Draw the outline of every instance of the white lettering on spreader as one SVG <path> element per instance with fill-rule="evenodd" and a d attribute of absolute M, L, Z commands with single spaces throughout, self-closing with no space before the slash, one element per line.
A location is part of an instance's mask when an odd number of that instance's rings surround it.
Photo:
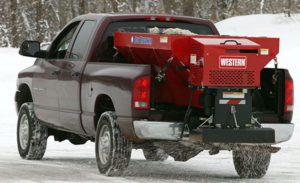
<path fill-rule="evenodd" d="M 227 68 L 246 68 L 246 66 L 247 62 L 246 57 L 220 57 L 220 67 Z"/>
<path fill-rule="evenodd" d="M 244 67 L 245 65 L 246 59 L 241 59 L 225 58 L 221 58 L 221 66 L 239 66 L 237 67 L 241 66 Z"/>

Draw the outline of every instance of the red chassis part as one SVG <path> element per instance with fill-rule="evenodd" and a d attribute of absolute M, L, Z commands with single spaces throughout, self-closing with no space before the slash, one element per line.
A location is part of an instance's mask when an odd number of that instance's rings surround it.
<path fill-rule="evenodd" d="M 275 58 L 279 51 L 279 38 L 253 37 L 210 36 L 201 35 L 193 36 L 135 33 L 115 32 L 114 44 L 118 51 L 127 59 L 136 64 L 148 64 L 152 66 L 153 77 L 164 67 L 169 59 L 173 58 L 172 63 L 166 71 L 166 78 L 163 82 L 158 84 L 156 90 L 157 95 L 156 98 L 159 103 L 173 103 L 179 106 L 187 106 L 191 91 L 188 87 L 188 85 L 207 87 L 260 87 L 260 72 L 271 60 Z M 198 90 L 194 93 L 192 105 L 196 107 L 201 107 L 199 104 L 199 97 L 203 90 Z"/>

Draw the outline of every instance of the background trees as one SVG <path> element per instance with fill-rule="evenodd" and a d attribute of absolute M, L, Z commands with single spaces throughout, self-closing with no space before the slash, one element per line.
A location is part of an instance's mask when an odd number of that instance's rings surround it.
<path fill-rule="evenodd" d="M 266 13 L 284 13 L 288 16 L 293 16 L 293 13 L 300 13 L 300 0 L 62 0 L 28 0 L 24 1 L 16 0 L 0 1 L 0 47 L 18 47 L 24 39 L 29 39 L 47 42 L 51 41 L 60 29 L 71 19 L 81 14 L 90 13 L 164 13 L 168 14 L 192 16 L 209 19 L 215 22 L 234 16 L 239 15 Z"/>

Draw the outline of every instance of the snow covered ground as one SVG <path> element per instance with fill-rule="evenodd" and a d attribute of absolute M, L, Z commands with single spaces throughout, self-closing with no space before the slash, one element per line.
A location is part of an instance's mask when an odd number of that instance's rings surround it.
<path fill-rule="evenodd" d="M 14 101 L 15 83 L 18 71 L 33 63 L 33 59 L 19 56 L 16 49 L 2 48 L 0 52 L 1 65 L 0 70 L 0 98 L 1 106 L 0 114 L 1 118 L 0 123 L 0 182 L 20 182 L 24 183 L 39 182 L 116 182 L 120 183 L 125 182 L 247 182 L 300 182 L 300 126 L 297 124 L 293 138 L 288 142 L 280 145 L 283 149 L 272 156 L 271 164 L 268 173 L 263 179 L 255 180 L 249 180 L 239 179 L 234 169 L 230 152 L 222 152 L 218 155 L 214 156 L 209 156 L 207 152 L 202 153 L 187 162 L 175 162 L 170 158 L 164 162 L 149 162 L 145 161 L 141 151 L 133 151 L 132 160 L 124 177 L 107 177 L 99 175 L 94 156 L 94 143 L 89 143 L 79 146 L 72 145 L 68 142 L 54 142 L 53 138 L 49 138 L 47 150 L 44 159 L 40 161 L 31 161 L 23 160 L 18 156 L 16 141 L 16 123 L 17 119 L 14 107 Z M 294 79 L 296 92 L 295 97 L 296 101 L 295 106 L 294 123 L 298 123 L 300 116 L 298 109 L 300 109 L 300 95 L 296 95 L 300 84 L 300 74 L 297 67 L 300 67 L 299 58 L 296 53 L 300 51 L 300 15 L 296 15 L 291 18 L 288 18 L 281 15 L 257 15 L 245 16 L 233 18 L 217 23 L 218 28 L 222 34 L 257 36 L 273 36 L 281 38 L 281 49 L 279 57 L 279 66 L 289 68 Z"/>

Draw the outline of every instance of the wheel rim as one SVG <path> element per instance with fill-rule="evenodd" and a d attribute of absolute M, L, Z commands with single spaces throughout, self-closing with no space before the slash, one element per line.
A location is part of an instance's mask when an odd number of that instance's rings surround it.
<path fill-rule="evenodd" d="M 107 161 L 108 163 L 110 157 L 111 143 L 111 136 L 109 128 L 107 125 L 103 125 L 100 131 L 99 136 L 98 146 L 99 154 L 99 158 L 102 164 L 107 164 Z"/>
<path fill-rule="evenodd" d="M 27 148 L 29 139 L 29 123 L 28 118 L 26 114 L 23 114 L 20 121 L 19 130 L 19 139 L 20 145 L 23 150 Z"/>

